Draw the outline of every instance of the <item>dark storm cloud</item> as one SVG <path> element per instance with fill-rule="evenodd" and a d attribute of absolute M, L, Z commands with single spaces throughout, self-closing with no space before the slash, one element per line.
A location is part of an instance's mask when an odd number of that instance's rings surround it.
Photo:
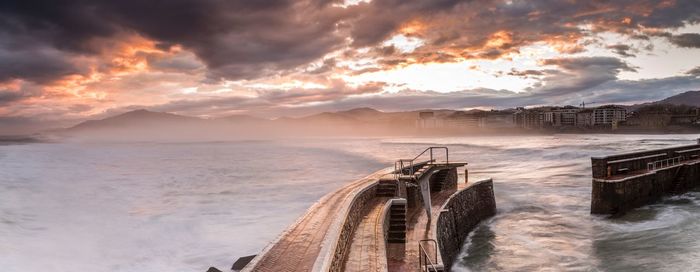
<path fill-rule="evenodd" d="M 653 1 L 580 1 L 575 2 L 543 0 L 522 2 L 438 0 L 377 0 L 344 8 L 333 5 L 343 1 L 262 0 L 258 1 L 188 0 L 154 1 L 129 0 L 119 1 L 98 0 L 50 1 L 23 0 L 19 1 L 1 1 L 0 6 L 0 33 L 4 40 L 18 40 L 32 36 L 30 43 L 39 47 L 80 55 L 97 54 L 101 48 L 94 40 L 98 38 L 110 39 L 124 33 L 137 34 L 153 40 L 163 51 L 177 44 L 192 52 L 206 65 L 210 79 L 250 79 L 273 75 L 317 61 L 328 53 L 345 47 L 350 42 L 353 47 L 375 47 L 410 23 L 415 22 L 425 28 L 408 34 L 425 40 L 425 45 L 413 55 L 407 54 L 403 58 L 417 57 L 419 61 L 449 62 L 464 58 L 497 58 L 534 42 L 552 40 L 574 42 L 592 32 L 576 27 L 581 24 L 592 24 L 594 31 L 610 31 L 635 35 L 640 26 L 659 28 L 673 28 L 700 21 L 700 7 L 695 0 L 679 0 L 672 3 Z M 41 81 L 80 71 L 62 56 L 50 55 L 44 64 L 29 60 L 12 71 L 0 70 L 0 80 L 18 76 L 32 80 Z M 696 47 L 696 33 L 675 36 L 671 41 L 680 46 Z M 494 47 L 485 47 L 494 33 L 507 32 L 509 40 Z M 21 47 L 4 44 L 0 49 L 12 53 L 21 52 Z M 407 63 L 400 59 L 387 59 L 381 63 Z M 581 51 L 581 47 L 561 48 L 567 52 Z M 615 50 L 620 54 L 628 54 L 627 50 Z M 184 63 L 170 63 L 165 66 L 179 65 Z"/>
<path fill-rule="evenodd" d="M 691 48 L 700 48 L 700 34 L 696 33 L 683 33 L 685 34 L 675 35 L 669 37 L 670 42 L 680 47 Z"/>
<path fill-rule="evenodd" d="M 23 99 L 25 96 L 22 94 L 18 92 L 8 91 L 0 91 L 0 107 L 6 104 Z"/>
<path fill-rule="evenodd" d="M 342 9 L 330 6 L 328 1 L 228 1 L 206 0 L 139 1 L 54 1 L 3 1 L 0 5 L 0 31 L 11 38 L 26 36 L 37 37 L 34 42 L 62 50 L 82 54 L 96 54 L 99 50 L 91 41 L 97 38 L 110 38 L 120 33 L 136 33 L 156 41 L 163 50 L 171 45 L 179 44 L 192 51 L 209 66 L 211 77 L 236 79 L 258 77 L 307 63 L 338 47 L 345 39 L 336 33 L 336 23 L 347 13 Z"/>
<path fill-rule="evenodd" d="M 11 35 L 3 32 L 0 26 L 0 82 L 16 79 L 26 79 L 38 83 L 44 83 L 49 82 L 64 76 L 79 72 L 80 70 L 71 60 L 71 54 L 56 49 L 42 44 L 34 38 L 18 35 Z"/>

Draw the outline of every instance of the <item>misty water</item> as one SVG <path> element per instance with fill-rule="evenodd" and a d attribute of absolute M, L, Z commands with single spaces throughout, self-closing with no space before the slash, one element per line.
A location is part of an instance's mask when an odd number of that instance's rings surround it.
<path fill-rule="evenodd" d="M 210 265 L 227 270 L 237 257 L 257 253 L 324 194 L 391 164 L 397 158 L 410 157 L 430 145 L 448 145 L 451 160 L 468 160 L 471 180 L 493 177 L 499 214 L 480 225 L 467 240 L 456 271 L 689 271 L 700 269 L 700 191 L 665 199 L 657 204 L 637 209 L 620 218 L 611 219 L 590 215 L 590 157 L 615 153 L 695 143 L 695 135 L 555 135 L 551 136 L 416 138 L 326 139 L 185 143 L 50 143 L 0 146 L 0 271 L 205 271 Z"/>

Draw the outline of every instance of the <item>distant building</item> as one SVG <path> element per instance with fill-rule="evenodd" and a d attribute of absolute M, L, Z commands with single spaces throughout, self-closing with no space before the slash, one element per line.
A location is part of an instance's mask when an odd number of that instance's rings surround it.
<path fill-rule="evenodd" d="M 544 113 L 538 110 L 534 109 L 527 109 L 520 107 L 522 108 L 518 108 L 514 114 L 514 121 L 516 126 L 527 129 L 538 129 L 543 127 L 544 121 Z"/>
<path fill-rule="evenodd" d="M 576 113 L 576 126 L 579 127 L 592 127 L 593 125 L 593 109 L 583 109 Z"/>
<path fill-rule="evenodd" d="M 616 126 L 620 122 L 626 121 L 627 112 L 625 108 L 619 106 L 613 105 L 606 105 L 593 109 L 593 126 Z"/>
<path fill-rule="evenodd" d="M 571 106 L 567 106 L 563 107 L 553 107 L 549 108 L 544 111 L 544 121 L 546 125 L 555 127 L 568 126 L 572 126 L 576 125 L 576 121 L 577 117 L 576 114 L 579 110 L 579 108 Z"/>
<path fill-rule="evenodd" d="M 419 112 L 419 117 L 416 121 L 416 127 L 421 129 L 438 128 L 442 127 L 443 125 L 443 121 L 435 117 L 435 116 L 434 112 Z"/>
<path fill-rule="evenodd" d="M 480 116 L 479 114 L 465 112 L 463 111 L 457 111 L 450 115 L 445 118 L 445 123 L 446 127 L 453 128 L 475 128 L 479 126 L 479 122 Z"/>
<path fill-rule="evenodd" d="M 516 126 L 513 113 L 506 111 L 490 111 L 492 112 L 487 112 L 483 114 L 483 115 L 479 120 L 479 127 L 484 128 L 498 129 L 511 128 L 515 128 Z"/>

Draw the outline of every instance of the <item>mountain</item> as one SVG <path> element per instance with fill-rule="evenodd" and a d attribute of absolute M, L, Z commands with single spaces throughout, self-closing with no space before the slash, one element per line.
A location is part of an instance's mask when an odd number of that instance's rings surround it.
<path fill-rule="evenodd" d="M 686 91 L 688 92 L 681 93 L 653 103 L 656 104 L 665 104 L 686 105 L 691 106 L 700 107 L 700 91 Z"/>
<path fill-rule="evenodd" d="M 167 113 L 150 111 L 143 109 L 139 109 L 103 119 L 97 120 L 90 120 L 77 124 L 67 130 L 74 131 L 96 129 L 101 129 L 122 128 L 144 126 L 189 123 L 193 123 L 203 121 L 203 119 Z"/>
<path fill-rule="evenodd" d="M 250 123 L 267 122 L 271 120 L 256 117 L 248 115 L 231 115 L 229 116 L 217 118 L 214 120 L 219 121 L 225 121 L 225 122 L 241 124 L 246 123 Z"/>

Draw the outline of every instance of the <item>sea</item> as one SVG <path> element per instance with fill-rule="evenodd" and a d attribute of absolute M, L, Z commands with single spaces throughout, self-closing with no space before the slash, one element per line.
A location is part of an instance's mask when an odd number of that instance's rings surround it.
<path fill-rule="evenodd" d="M 697 135 L 645 135 L 563 134 L 561 135 L 379 138 L 318 138 L 220 142 L 167 142 L 93 143 L 72 141 L 0 145 L 0 271 L 206 271 L 211 265 L 226 271 L 238 257 L 258 253 L 322 196 L 384 167 L 391 166 L 396 159 L 412 157 L 429 146 L 448 146 L 450 160 L 468 161 L 469 181 L 493 177 L 497 206 L 497 215 L 481 223 L 467 239 L 453 271 L 700 271 L 700 190 L 669 197 L 655 204 L 633 210 L 622 217 L 614 218 L 590 214 L 591 180 L 590 157 L 696 143 Z"/>

